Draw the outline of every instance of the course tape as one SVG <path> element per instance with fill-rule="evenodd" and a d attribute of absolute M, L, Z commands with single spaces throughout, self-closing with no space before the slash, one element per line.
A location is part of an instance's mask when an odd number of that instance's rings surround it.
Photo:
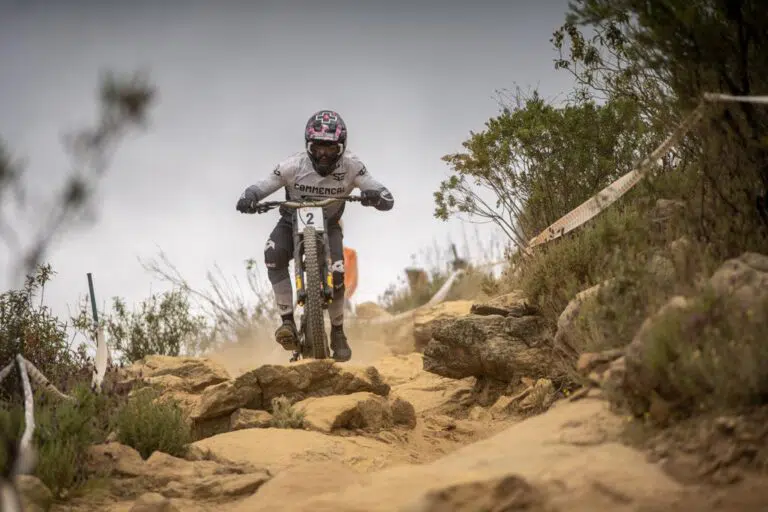
<path fill-rule="evenodd" d="M 529 250 L 534 247 L 552 241 L 581 226 L 606 209 L 643 179 L 654 164 L 704 116 L 706 102 L 746 102 L 760 104 L 768 104 L 768 96 L 738 96 L 715 93 L 705 93 L 699 104 L 667 138 L 648 156 L 639 163 L 635 168 L 619 178 L 589 199 L 556 221 L 536 236 L 529 240 L 524 252 L 530 254 Z"/>

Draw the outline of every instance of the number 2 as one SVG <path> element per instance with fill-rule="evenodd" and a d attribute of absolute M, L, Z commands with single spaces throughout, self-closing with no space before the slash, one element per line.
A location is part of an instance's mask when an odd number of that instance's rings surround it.
<path fill-rule="evenodd" d="M 313 224 L 314 213 L 312 212 L 307 212 L 306 215 L 306 224 L 309 225 L 313 225 L 314 223 Z"/>

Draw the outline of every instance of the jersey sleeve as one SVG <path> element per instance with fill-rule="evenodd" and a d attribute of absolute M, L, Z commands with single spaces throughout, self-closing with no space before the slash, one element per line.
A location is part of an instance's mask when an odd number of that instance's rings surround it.
<path fill-rule="evenodd" d="M 389 189 L 373 177 L 368 171 L 366 167 L 359 159 L 355 159 L 356 169 L 356 173 L 352 184 L 361 190 L 361 191 L 372 190 L 379 192 L 381 197 L 381 201 L 380 206 L 376 209 L 385 210 L 390 210 L 394 204 L 394 199 Z"/>
<path fill-rule="evenodd" d="M 290 167 L 282 163 L 276 166 L 267 177 L 260 180 L 246 189 L 255 194 L 259 202 L 286 185 L 285 173 L 290 171 Z"/>

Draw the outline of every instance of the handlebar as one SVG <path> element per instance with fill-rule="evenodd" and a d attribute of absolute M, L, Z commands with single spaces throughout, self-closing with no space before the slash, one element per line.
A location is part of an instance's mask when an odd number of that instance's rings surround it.
<path fill-rule="evenodd" d="M 253 207 L 256 213 L 265 213 L 277 207 L 285 207 L 295 209 L 306 207 L 323 207 L 339 201 L 348 201 L 353 202 L 362 200 L 362 196 L 348 196 L 344 197 L 322 198 L 310 197 L 308 201 L 293 201 L 289 200 L 283 201 L 275 201 L 256 203 Z"/>

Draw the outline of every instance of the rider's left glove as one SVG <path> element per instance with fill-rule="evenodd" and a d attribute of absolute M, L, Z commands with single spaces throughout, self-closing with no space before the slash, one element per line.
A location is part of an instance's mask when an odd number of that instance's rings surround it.
<path fill-rule="evenodd" d="M 256 213 L 256 205 L 258 202 L 258 198 L 253 190 L 246 189 L 242 195 L 237 202 L 236 208 L 238 212 L 245 213 Z"/>

